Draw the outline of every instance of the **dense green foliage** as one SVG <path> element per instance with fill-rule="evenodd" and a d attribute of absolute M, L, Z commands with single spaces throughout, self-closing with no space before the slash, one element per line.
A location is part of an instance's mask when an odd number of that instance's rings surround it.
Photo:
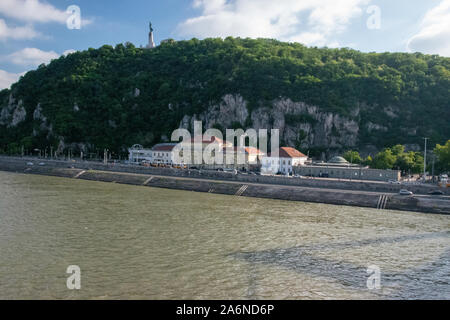
<path fill-rule="evenodd" d="M 405 147 L 402 145 L 396 145 L 392 147 L 384 149 L 375 155 L 373 159 L 369 157 L 363 161 L 358 151 L 348 151 L 343 154 L 343 157 L 348 161 L 354 163 L 366 165 L 376 169 L 390 169 L 401 170 L 403 174 L 410 174 L 423 172 L 424 159 L 422 153 L 413 151 L 405 152 Z"/>
<path fill-rule="evenodd" d="M 434 150 L 434 154 L 436 155 L 437 159 L 436 164 L 436 168 L 438 172 L 450 172 L 450 140 L 449 140 L 444 144 L 446 145 L 440 145 L 438 144 Z"/>
<path fill-rule="evenodd" d="M 249 103 L 249 109 L 269 104 L 275 99 L 286 97 L 318 106 L 323 110 L 354 118 L 360 125 L 359 145 L 373 144 L 380 148 L 402 143 L 416 143 L 420 136 L 428 136 L 436 143 L 442 143 L 450 137 L 450 59 L 432 55 L 397 53 L 363 53 L 349 49 L 308 48 L 300 44 L 261 39 L 256 40 L 229 38 L 165 42 L 153 50 L 138 49 L 131 44 L 103 47 L 70 54 L 28 73 L 9 90 L 0 91 L 0 106 L 6 106 L 10 92 L 17 99 L 22 99 L 27 113 L 27 119 L 16 127 L 0 126 L 0 151 L 17 150 L 23 146 L 30 148 L 56 147 L 61 136 L 66 143 L 87 143 L 93 150 L 106 148 L 118 152 L 137 142 L 147 147 L 159 141 L 162 135 L 169 136 L 185 114 L 190 115 L 204 111 L 210 104 L 218 102 L 224 94 L 241 94 Z M 51 134 L 42 129 L 41 123 L 32 117 L 39 102 L 52 128 Z M 389 129 L 383 132 L 369 133 L 363 125 L 370 122 L 381 123 Z M 381 110 L 387 106 L 396 106 L 402 110 L 398 117 L 388 118 Z M 287 122 L 315 122 L 309 115 L 294 116 L 287 115 Z M 417 131 L 412 135 L 407 134 L 404 128 L 412 128 Z M 362 108 L 358 116 L 351 112 L 358 106 Z M 141 95 L 135 96 L 135 88 L 139 88 Z M 250 120 L 241 125 L 251 126 Z"/>
<path fill-rule="evenodd" d="M 349 162 L 353 164 L 361 164 L 363 161 L 359 153 L 359 152 L 351 150 L 350 150 L 346 152 L 341 156 Z"/>

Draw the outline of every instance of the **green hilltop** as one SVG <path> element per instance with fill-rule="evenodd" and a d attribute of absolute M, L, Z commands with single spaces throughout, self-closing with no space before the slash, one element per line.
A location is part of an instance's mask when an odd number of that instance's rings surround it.
<path fill-rule="evenodd" d="M 129 43 L 92 49 L 63 56 L 26 74 L 8 90 L 0 91 L 0 152 L 10 153 L 19 152 L 23 145 L 26 150 L 51 146 L 60 149 L 82 145 L 88 151 L 108 149 L 116 153 L 125 152 L 126 148 L 136 143 L 150 146 L 169 136 L 185 116 L 207 114 L 210 106 L 220 104 L 225 95 L 238 95 L 246 101 L 249 116 L 243 121 L 233 121 L 233 126 L 252 127 L 255 121 L 251 111 L 263 107 L 270 110 L 276 100 L 285 99 L 317 107 L 318 112 L 340 117 L 349 123 L 356 123 L 355 142 L 345 146 L 345 140 L 330 146 L 326 142 L 308 141 L 306 128 L 317 135 L 322 121 L 318 114 L 298 113 L 285 115 L 285 124 L 296 134 L 295 139 L 282 135 L 283 143 L 314 152 L 331 148 L 342 151 L 370 146 L 378 150 L 398 144 L 421 144 L 423 135 L 429 137 L 433 143 L 444 143 L 450 136 L 450 58 L 418 53 L 364 53 L 350 49 L 309 48 L 297 43 L 288 43 L 266 39 L 227 38 L 183 41 L 167 40 L 153 50 L 137 48 Z M 334 125 L 328 135 L 341 136 L 345 130 Z M 215 123 L 211 126 L 223 129 L 224 123 Z"/>

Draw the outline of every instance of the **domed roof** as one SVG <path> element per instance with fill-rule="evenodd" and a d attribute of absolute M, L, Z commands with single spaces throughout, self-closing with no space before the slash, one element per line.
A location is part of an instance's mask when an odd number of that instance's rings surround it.
<path fill-rule="evenodd" d="M 330 163 L 335 163 L 344 164 L 348 163 L 348 161 L 342 157 L 338 156 L 336 156 L 332 158 L 329 162 Z"/>

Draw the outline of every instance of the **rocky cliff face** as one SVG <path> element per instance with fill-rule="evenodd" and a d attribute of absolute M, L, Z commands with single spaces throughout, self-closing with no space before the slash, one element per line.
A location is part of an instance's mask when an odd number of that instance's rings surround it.
<path fill-rule="evenodd" d="M 202 121 L 205 129 L 218 125 L 224 128 L 230 128 L 238 122 L 242 127 L 258 129 L 279 129 L 283 144 L 300 148 L 312 148 L 342 149 L 356 146 L 358 142 L 358 135 L 360 128 L 359 123 L 352 119 L 335 114 L 321 111 L 317 106 L 308 105 L 304 103 L 281 98 L 275 101 L 269 106 L 262 106 L 250 111 L 247 103 L 241 95 L 225 95 L 220 104 L 212 105 L 203 113 L 190 116 L 186 114 L 180 124 L 180 128 L 193 128 L 193 120 Z M 359 108 L 354 108 L 352 116 L 357 119 L 359 114 Z"/>
<path fill-rule="evenodd" d="M 8 127 L 16 127 L 17 125 L 25 120 L 27 114 L 25 109 L 23 105 L 23 101 L 18 99 L 18 101 L 14 98 L 12 94 L 11 94 L 8 101 L 7 105 L 0 109 L 0 125 L 5 125 Z"/>
<path fill-rule="evenodd" d="M 208 106 L 205 111 L 199 114 L 185 115 L 179 123 L 179 128 L 192 129 L 194 120 L 203 121 L 203 129 L 218 127 L 223 129 L 239 127 L 245 129 L 252 128 L 257 130 L 262 129 L 280 129 L 281 145 L 295 147 L 301 150 L 316 149 L 315 156 L 329 157 L 351 148 L 359 149 L 363 155 L 376 153 L 379 149 L 372 145 L 361 146 L 361 131 L 368 133 L 385 132 L 390 129 L 384 124 L 362 121 L 360 114 L 362 110 L 366 111 L 371 108 L 362 103 L 354 107 L 348 117 L 333 113 L 324 111 L 320 107 L 300 102 L 295 102 L 288 98 L 280 98 L 273 101 L 268 105 L 260 105 L 251 109 L 248 102 L 240 94 L 228 94 L 223 96 L 220 103 Z M 16 127 L 28 118 L 33 121 L 33 131 L 25 134 L 34 137 L 43 132 L 48 138 L 55 134 L 59 142 L 57 152 L 62 152 L 67 148 L 87 152 L 91 144 L 90 140 L 68 144 L 64 142 L 65 137 L 59 135 L 53 130 L 53 126 L 45 115 L 45 110 L 39 103 L 33 108 L 25 107 L 23 101 L 11 95 L 0 108 L 0 125 L 9 128 Z M 388 118 L 396 118 L 398 110 L 394 107 L 381 109 Z M 75 102 L 73 109 L 76 114 L 81 109 Z M 140 95 L 140 90 L 136 88 L 133 93 L 135 97 Z M 116 122 L 109 120 L 108 125 L 116 128 Z M 161 139 L 168 141 L 168 137 L 164 135 Z M 419 146 L 411 146 L 412 151 Z M 172 103 L 167 108 L 172 109 Z M 27 118 L 27 109 L 30 114 Z"/>

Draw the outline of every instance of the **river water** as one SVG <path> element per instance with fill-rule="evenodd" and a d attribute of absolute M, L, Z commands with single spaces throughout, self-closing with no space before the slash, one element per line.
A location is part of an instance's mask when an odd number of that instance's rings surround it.
<path fill-rule="evenodd" d="M 0 298 L 5 299 L 420 299 L 450 299 L 450 220 L 448 216 L 274 200 L 238 197 L 39 176 L 0 172 Z M 66 272 L 69 265 L 78 265 L 81 271 L 81 290 L 69 290 L 65 282 L 69 276 Z M 378 274 L 366 273 L 369 265 L 380 269 L 380 289 L 368 289 L 367 278 Z"/>

